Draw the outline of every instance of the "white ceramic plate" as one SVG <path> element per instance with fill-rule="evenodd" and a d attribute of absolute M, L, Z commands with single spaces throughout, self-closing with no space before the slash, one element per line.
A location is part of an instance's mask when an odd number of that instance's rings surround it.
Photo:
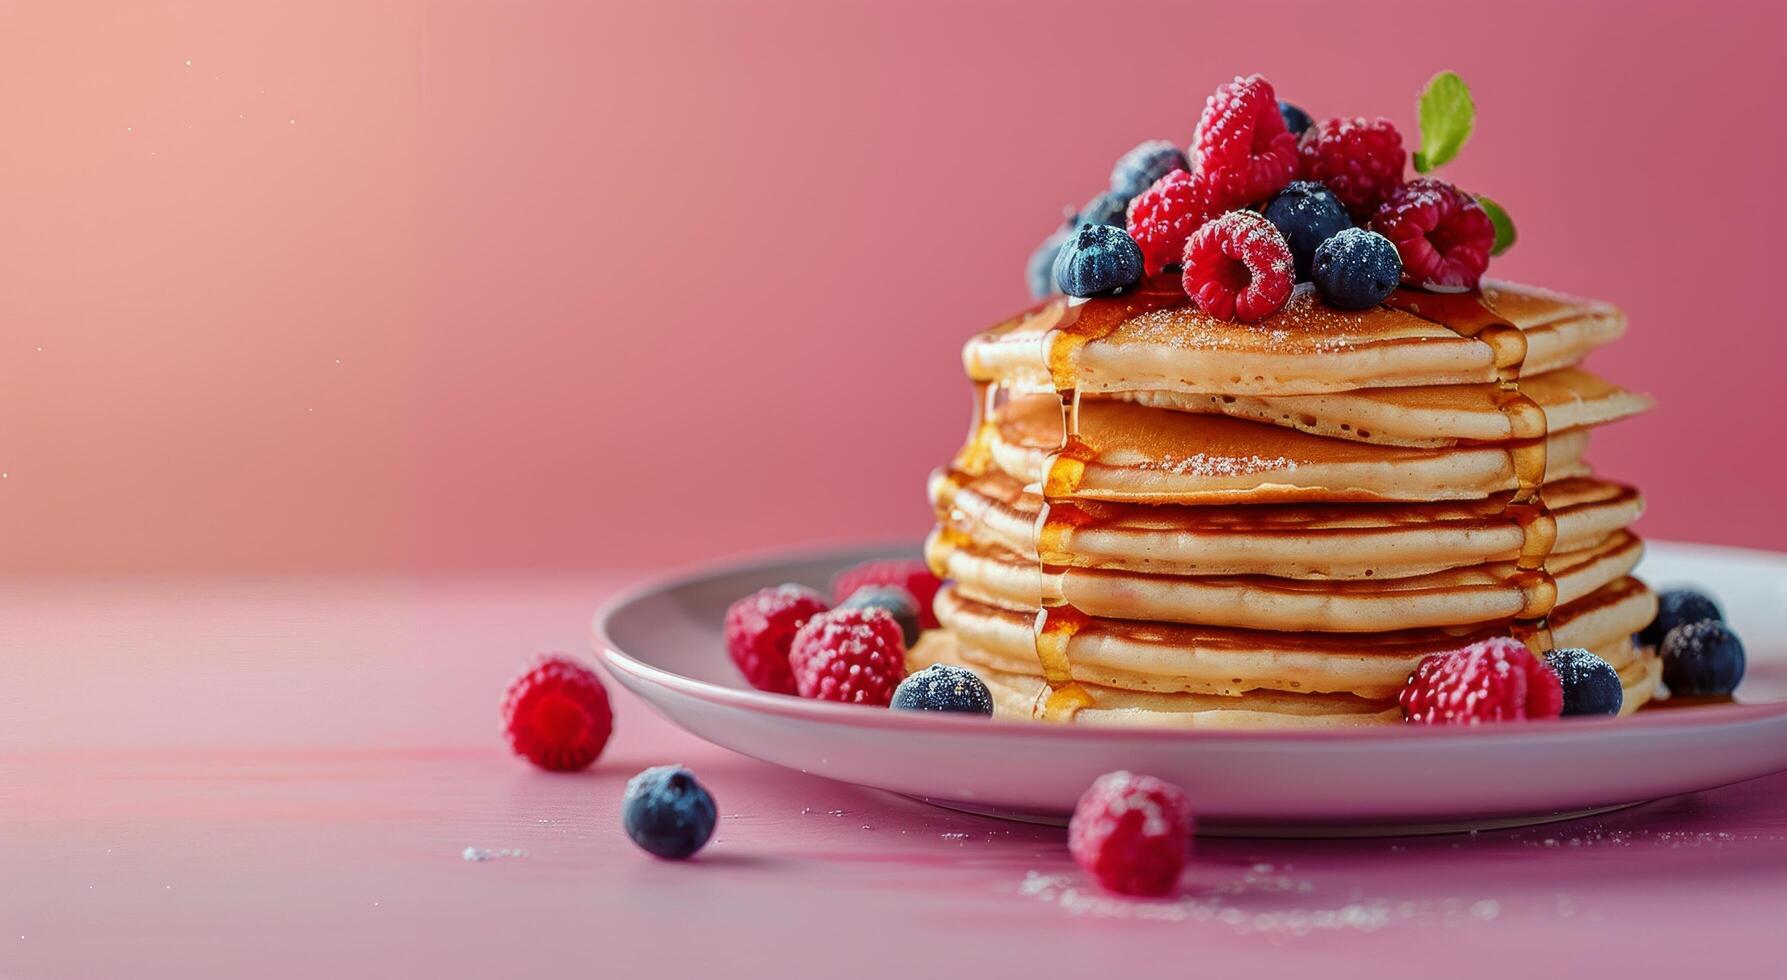
<path fill-rule="evenodd" d="M 898 548 L 775 558 L 694 573 L 637 589 L 607 604 L 594 623 L 598 653 L 611 675 L 677 724 L 705 740 L 774 764 L 963 809 L 1025 819 L 1062 820 L 1094 777 L 1117 768 L 1151 773 L 1185 786 L 1195 803 L 1203 832 L 1260 834 L 1405 833 L 1535 823 L 1719 786 L 1787 769 L 1787 555 L 1704 546 L 1653 543 L 1640 573 L 1655 585 L 1697 584 L 1717 597 L 1746 646 L 1749 662 L 1738 704 L 1645 711 L 1625 719 L 1576 719 L 1466 728 L 1391 727 L 1319 732 L 1203 731 L 1066 727 L 824 703 L 755 691 L 739 680 L 724 652 L 720 625 L 729 603 L 761 587 L 792 580 L 824 589 L 834 571 L 867 558 L 911 554 Z"/>

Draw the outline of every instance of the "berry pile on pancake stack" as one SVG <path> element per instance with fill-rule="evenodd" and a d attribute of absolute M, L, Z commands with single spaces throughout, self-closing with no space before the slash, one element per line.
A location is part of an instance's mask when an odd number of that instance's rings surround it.
<path fill-rule="evenodd" d="M 1257 75 L 1223 84 L 1208 100 L 1187 149 L 1167 140 L 1146 141 L 1117 161 L 1110 183 L 1030 261 L 1038 305 L 968 341 L 963 359 L 975 389 L 973 419 L 964 449 L 929 482 L 938 524 L 926 546 L 933 572 L 949 581 L 933 601 L 940 628 L 925 632 L 907 666 L 945 663 L 970 669 L 989 685 L 999 714 L 1083 723 L 1203 726 L 1307 726 L 1485 722 L 1633 711 L 1654 696 L 1662 669 L 1655 647 L 1634 638 L 1656 618 L 1656 596 L 1631 574 L 1642 548 L 1628 527 L 1643 507 L 1638 491 L 1595 474 L 1587 459 L 1590 429 L 1647 409 L 1649 401 L 1584 369 L 1584 356 L 1622 336 L 1626 318 L 1609 304 L 1484 278 L 1491 259 L 1513 243 L 1512 223 L 1490 199 L 1431 175 L 1459 153 L 1475 122 L 1470 92 L 1456 75 L 1442 72 L 1419 96 L 1420 137 L 1410 143 L 1383 117 L 1312 118 Z"/>

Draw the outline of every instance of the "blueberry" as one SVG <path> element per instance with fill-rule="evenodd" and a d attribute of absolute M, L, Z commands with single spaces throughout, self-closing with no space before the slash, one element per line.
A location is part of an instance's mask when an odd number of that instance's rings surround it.
<path fill-rule="evenodd" d="M 1724 621 L 1722 612 L 1714 600 L 1702 593 L 1691 589 L 1666 589 L 1658 595 L 1658 613 L 1649 625 L 1637 635 L 1638 642 L 1643 646 L 1659 647 L 1667 634 L 1677 625 L 1704 620 Z"/>
<path fill-rule="evenodd" d="M 1344 229 L 1352 227 L 1352 223 L 1344 207 L 1333 193 L 1321 184 L 1310 181 L 1294 181 L 1272 198 L 1264 214 L 1282 234 L 1292 253 L 1298 280 L 1309 280 L 1313 256 L 1320 245 Z"/>
<path fill-rule="evenodd" d="M 1278 107 L 1288 131 L 1294 135 L 1300 135 L 1313 125 L 1313 119 L 1305 110 L 1293 104 L 1279 99 Z"/>
<path fill-rule="evenodd" d="M 1126 212 L 1131 197 L 1114 191 L 1106 191 L 1099 194 L 1078 211 L 1072 225 L 1076 229 L 1088 224 L 1099 224 L 1122 228 L 1126 227 Z"/>
<path fill-rule="evenodd" d="M 1342 309 L 1365 309 L 1376 305 L 1388 297 L 1398 284 L 1402 273 L 1402 262 L 1394 245 L 1379 233 L 1348 227 L 1326 241 L 1317 249 L 1312 263 L 1311 276 L 1318 291 L 1329 304 Z"/>
<path fill-rule="evenodd" d="M 1713 618 L 1677 625 L 1666 634 L 1661 646 L 1664 682 L 1673 696 L 1701 697 L 1729 695 L 1743 678 L 1746 659 L 1741 640 L 1722 622 Z"/>
<path fill-rule="evenodd" d="M 886 585 L 867 585 L 858 589 L 836 608 L 842 609 L 855 608 L 879 608 L 891 614 L 900 627 L 905 646 L 910 649 L 918 642 L 921 631 L 918 603 L 909 591 L 898 586 Z"/>
<path fill-rule="evenodd" d="M 641 848 L 661 858 L 682 859 L 693 855 L 705 845 L 715 829 L 717 814 L 713 798 L 688 769 L 673 765 L 648 768 L 628 781 L 622 805 L 622 823 L 629 837 Z"/>
<path fill-rule="evenodd" d="M 1054 278 L 1058 289 L 1071 296 L 1084 297 L 1117 292 L 1136 284 L 1142 277 L 1144 260 L 1140 249 L 1125 231 L 1108 225 L 1088 224 L 1069 235 L 1055 261 Z"/>
<path fill-rule="evenodd" d="M 1190 170 L 1186 154 L 1177 146 L 1167 140 L 1149 140 L 1137 146 L 1122 156 L 1113 167 L 1110 183 L 1111 190 L 1127 199 L 1137 196 L 1162 177 L 1174 170 Z"/>
<path fill-rule="evenodd" d="M 1041 300 L 1057 292 L 1054 279 L 1054 266 L 1056 257 L 1070 234 L 1064 230 L 1052 234 L 1040 244 L 1029 259 L 1026 272 L 1029 290 L 1034 299 Z"/>
<path fill-rule="evenodd" d="M 1560 677 L 1563 694 L 1563 715 L 1618 715 L 1623 702 L 1623 688 L 1617 671 L 1604 660 L 1585 649 L 1567 648 L 1545 652 L 1544 661 Z"/>
<path fill-rule="evenodd" d="M 905 678 L 895 691 L 890 706 L 898 710 L 979 714 L 990 717 L 994 711 L 991 694 L 984 682 L 969 670 L 953 665 L 935 664 Z"/>

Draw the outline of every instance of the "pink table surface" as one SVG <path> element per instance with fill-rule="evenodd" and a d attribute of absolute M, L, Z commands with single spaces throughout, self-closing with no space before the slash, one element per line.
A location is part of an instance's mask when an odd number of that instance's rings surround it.
<path fill-rule="evenodd" d="M 630 575 L 540 577 L 0 580 L 0 975 L 9 977 L 188 976 L 514 976 L 554 969 L 592 975 L 853 976 L 1174 974 L 1486 976 L 1779 976 L 1787 949 L 1787 777 L 1775 777 L 1575 823 L 1470 836 L 1345 841 L 1202 840 L 1179 901 L 1141 904 L 1109 899 L 1088 888 L 1065 855 L 1062 831 L 966 816 L 768 766 L 695 741 L 617 690 L 618 733 L 593 772 L 567 777 L 538 773 L 508 756 L 497 735 L 497 704 L 510 674 L 535 649 L 585 650 L 589 612 Z M 623 781 L 645 765 L 680 761 L 693 767 L 717 796 L 723 818 L 711 847 L 688 864 L 657 863 L 634 849 L 617 828 Z M 468 861 L 468 846 L 499 856 Z"/>

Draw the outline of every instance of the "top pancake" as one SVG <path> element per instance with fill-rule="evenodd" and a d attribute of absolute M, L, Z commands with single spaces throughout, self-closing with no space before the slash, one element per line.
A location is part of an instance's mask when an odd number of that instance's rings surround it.
<path fill-rule="evenodd" d="M 1299 287 L 1284 310 L 1256 324 L 1225 323 L 1191 307 L 1176 282 L 1156 277 L 1128 295 L 1087 300 L 1052 299 L 970 340 L 962 355 L 969 377 L 1026 392 L 1055 390 L 1049 354 L 1053 331 L 1090 329 L 1097 336 L 1069 353 L 1072 363 L 1062 365 L 1080 391 L 1164 391 L 1249 395 L 1304 395 L 1364 388 L 1489 383 L 1497 379 L 1497 351 L 1488 343 L 1413 314 L 1381 306 L 1359 312 L 1328 307 L 1307 287 Z M 1525 334 L 1527 348 L 1521 373 L 1530 376 L 1574 364 L 1593 349 L 1617 338 L 1625 329 L 1624 315 L 1608 305 L 1512 284 L 1485 283 L 1482 298 Z"/>

